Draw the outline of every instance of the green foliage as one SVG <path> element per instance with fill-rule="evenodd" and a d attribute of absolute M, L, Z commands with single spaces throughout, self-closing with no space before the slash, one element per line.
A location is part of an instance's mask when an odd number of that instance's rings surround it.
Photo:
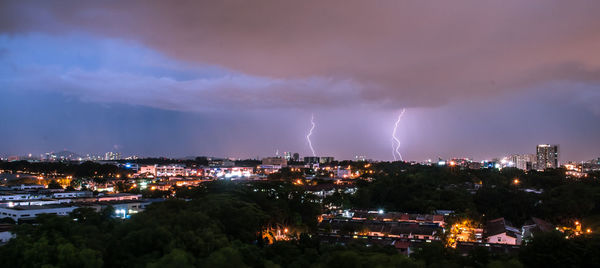
<path fill-rule="evenodd" d="M 151 205 L 146 211 L 134 215 L 131 219 L 123 221 L 112 218 L 112 209 L 108 209 L 98 212 L 88 208 L 77 209 L 68 217 L 61 217 L 54 215 L 44 215 L 38 218 L 38 225 L 23 224 L 14 229 L 18 236 L 0 249 L 0 262 L 11 267 L 40 267 L 49 265 L 59 267 L 195 267 L 200 266 L 225 267 L 261 266 L 274 263 L 260 251 L 261 230 L 273 223 L 283 223 L 292 228 L 305 229 L 316 224 L 315 220 L 320 211 L 320 207 L 311 201 L 311 196 L 305 194 L 297 188 L 278 184 L 260 185 L 261 189 L 281 188 L 274 197 L 270 191 L 255 191 L 251 188 L 221 184 L 207 185 L 210 190 L 202 191 L 191 201 L 171 200 Z M 311 243 L 302 240 L 304 245 Z"/>
<path fill-rule="evenodd" d="M 22 224 L 13 229 L 17 237 L 0 248 L 0 264 L 6 267 L 523 267 L 591 267 L 600 262 L 600 238 L 596 235 L 587 235 L 566 240 L 563 234 L 537 234 L 524 247 L 518 257 L 494 254 L 486 248 L 476 248 L 467 256 L 463 256 L 437 242 L 425 243 L 410 258 L 399 254 L 393 247 L 366 246 L 355 240 L 345 245 L 320 243 L 319 239 L 313 236 L 322 207 L 317 197 L 283 180 L 249 183 L 221 181 L 206 183 L 199 187 L 177 189 L 176 198 L 149 206 L 144 212 L 136 214 L 126 221 L 111 218 L 112 208 L 97 212 L 88 208 L 77 209 L 68 217 L 45 215 L 39 217 L 36 225 Z M 457 211 L 456 219 L 468 218 L 476 221 L 503 216 L 517 226 L 533 215 L 557 223 L 580 218 L 588 227 L 600 212 L 600 184 L 595 181 L 574 181 L 566 179 L 561 170 L 525 173 L 516 169 L 492 170 L 470 170 L 412 165 L 401 163 L 381 163 L 373 165 L 373 180 L 358 180 L 356 184 L 359 188 L 357 195 L 335 194 L 324 199 L 324 203 L 345 207 L 366 208 L 381 208 L 391 211 L 429 213 L 437 209 L 449 209 Z M 266 228 L 284 226 L 297 235 L 297 239 L 265 245 L 260 233 Z M 83 163 L 89 171 L 81 171 L 86 174 L 105 168 L 113 172 L 112 167 L 104 167 L 97 164 Z M 171 192 L 147 191 L 144 195 L 169 196 Z M 525 188 L 543 189 L 543 194 L 527 193 Z M 342 227 L 341 233 L 354 233 L 351 226 Z M 118 190 L 127 190 L 128 184 L 117 184 Z M 289 171 L 281 178 L 297 176 L 294 172 Z M 365 166 L 348 163 L 355 170 Z M 22 163 L 15 163 L 20 167 L 35 168 Z M 68 164 L 62 164 L 53 168 L 65 168 Z M 520 184 L 513 184 L 514 178 L 519 178 Z"/>
<path fill-rule="evenodd" d="M 582 236 L 570 239 L 566 239 L 562 233 L 556 232 L 546 233 L 536 234 L 533 240 L 527 243 L 521 250 L 519 256 L 523 264 L 528 267 L 596 267 L 600 262 L 600 236 L 596 235 L 591 235 Z"/>

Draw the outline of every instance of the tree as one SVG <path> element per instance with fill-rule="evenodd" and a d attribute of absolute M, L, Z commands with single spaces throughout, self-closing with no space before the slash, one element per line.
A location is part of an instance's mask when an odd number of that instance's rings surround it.
<path fill-rule="evenodd" d="M 63 189 L 63 188 L 56 180 L 52 180 L 48 185 L 48 189 Z"/>

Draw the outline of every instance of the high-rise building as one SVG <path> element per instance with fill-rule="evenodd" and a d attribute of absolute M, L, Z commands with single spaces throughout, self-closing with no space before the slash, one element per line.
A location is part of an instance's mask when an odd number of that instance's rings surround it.
<path fill-rule="evenodd" d="M 559 168 L 559 145 L 541 144 L 536 147 L 536 154 L 537 170 L 543 170 L 547 168 Z"/>
<path fill-rule="evenodd" d="M 298 161 L 300 161 L 300 157 L 299 153 L 294 153 L 293 156 L 293 160 L 297 162 Z"/>
<path fill-rule="evenodd" d="M 304 157 L 304 163 L 309 164 L 318 164 L 319 162 L 319 157 L 313 156 L 308 156 Z"/>
<path fill-rule="evenodd" d="M 288 161 L 290 161 L 292 158 L 291 152 L 284 152 L 284 159 Z"/>
<path fill-rule="evenodd" d="M 519 169 L 524 170 L 530 170 L 534 169 L 536 161 L 536 155 L 532 154 L 521 154 L 519 155 L 512 155 L 510 158 L 510 162 L 512 162 L 513 166 Z"/>
<path fill-rule="evenodd" d="M 105 155 L 104 160 L 120 160 L 121 158 L 121 154 L 117 152 L 106 152 Z"/>

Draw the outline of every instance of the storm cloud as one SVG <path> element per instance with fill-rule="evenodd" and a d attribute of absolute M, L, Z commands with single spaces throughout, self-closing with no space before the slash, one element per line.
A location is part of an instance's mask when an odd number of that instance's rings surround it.
<path fill-rule="evenodd" d="M 358 120 L 347 124 L 356 124 L 366 112 L 377 124 L 372 133 L 362 133 L 347 141 L 365 145 L 359 150 L 328 149 L 334 154 L 349 157 L 356 151 L 364 151 L 385 159 L 383 142 L 371 151 L 367 144 L 387 138 L 387 123 L 396 111 L 404 107 L 424 116 L 413 123 L 434 120 L 431 115 L 458 109 L 455 113 L 467 115 L 480 113 L 499 117 L 517 109 L 523 113 L 510 118 L 513 126 L 548 124 L 588 113 L 590 117 L 569 128 L 547 130 L 562 134 L 555 136 L 532 132 L 532 137 L 517 143 L 533 145 L 544 142 L 568 143 L 577 128 L 593 126 L 586 133 L 600 133 L 599 127 L 593 127 L 600 113 L 600 61 L 600 1 L 468 1 L 330 1 L 326 0 L 282 1 L 65 1 L 3 1 L 0 5 L 0 63 L 0 82 L 4 90 L 47 91 L 74 97 L 83 102 L 112 103 L 188 113 L 213 113 L 225 109 L 229 112 L 256 112 L 265 115 L 277 110 L 304 118 L 310 112 L 337 109 Z M 420 143 L 402 142 L 417 156 L 445 155 L 479 151 L 472 154 L 484 158 L 503 147 L 500 141 L 488 149 L 481 145 L 465 144 L 464 150 L 446 146 L 418 149 Z M 488 130 L 493 128 L 485 120 L 475 123 L 457 119 L 456 128 L 493 136 Z M 586 152 L 568 152 L 572 158 L 584 158 L 600 150 L 598 142 L 590 139 Z M 429 128 L 438 135 L 420 133 L 423 143 L 448 135 L 455 130 Z M 553 118 L 546 118 L 555 108 L 548 106 L 556 99 L 566 106 Z M 326 117 L 327 122 L 340 121 L 338 117 Z M 492 106 L 498 110 L 482 112 L 483 108 Z M 538 110 L 550 111 L 535 116 Z M 490 105 L 500 100 L 507 103 Z M 501 137 L 486 137 L 497 141 Z M 455 141 L 462 135 L 455 133 Z M 302 147 L 301 143 L 289 147 Z"/>

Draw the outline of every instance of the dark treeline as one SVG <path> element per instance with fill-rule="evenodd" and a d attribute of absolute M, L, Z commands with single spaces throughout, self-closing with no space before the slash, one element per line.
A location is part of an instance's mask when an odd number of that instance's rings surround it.
<path fill-rule="evenodd" d="M 0 169 L 5 170 L 9 170 L 15 172 L 27 172 L 41 174 L 54 174 L 77 177 L 89 177 L 110 176 L 114 176 L 118 174 L 126 174 L 132 172 L 119 168 L 118 166 L 110 164 L 103 164 L 89 161 L 81 163 L 77 162 L 34 162 L 22 161 L 6 162 L 0 161 Z"/>

